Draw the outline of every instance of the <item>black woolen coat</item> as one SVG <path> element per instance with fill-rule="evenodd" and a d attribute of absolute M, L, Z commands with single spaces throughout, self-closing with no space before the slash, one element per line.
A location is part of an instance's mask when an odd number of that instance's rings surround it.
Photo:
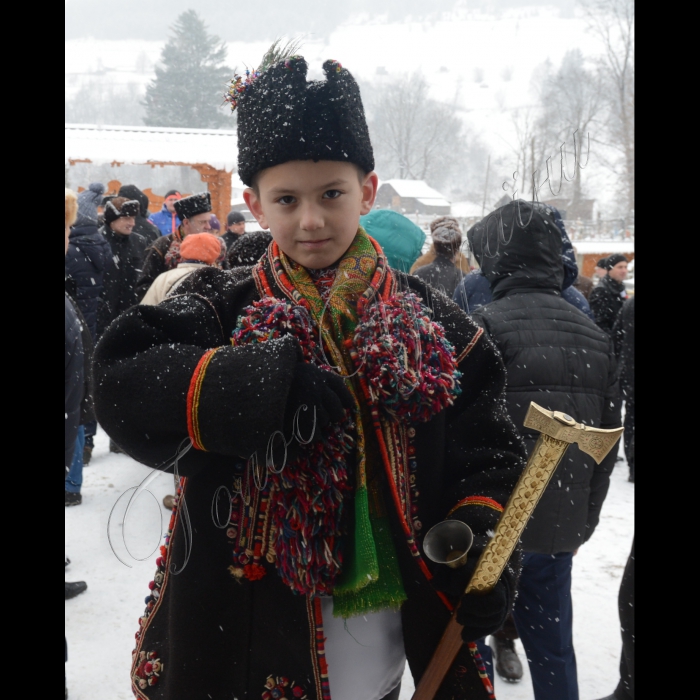
<path fill-rule="evenodd" d="M 597 325 L 609 334 L 612 334 L 613 327 L 619 313 L 628 295 L 623 283 L 616 281 L 607 274 L 591 292 L 589 298 L 590 307 L 594 314 Z"/>
<path fill-rule="evenodd" d="M 634 322 L 635 307 L 634 295 L 623 305 L 614 326 L 614 338 L 616 351 L 619 361 L 620 387 L 624 398 L 629 402 L 634 403 L 634 381 L 635 371 L 634 367 L 635 345 Z"/>
<path fill-rule="evenodd" d="M 266 562 L 266 576 L 253 582 L 231 576 L 232 548 L 225 531 L 217 528 L 212 519 L 212 500 L 220 485 L 232 489 L 234 476 L 241 473 L 244 460 L 255 451 L 264 451 L 270 434 L 282 429 L 294 368 L 302 356 L 296 340 L 290 338 L 233 348 L 228 340 L 244 308 L 260 297 L 249 268 L 226 271 L 208 267 L 187 277 L 178 294 L 156 306 L 135 306 L 120 316 L 107 330 L 95 350 L 96 410 L 101 425 L 134 459 L 158 469 L 169 463 L 188 434 L 187 400 L 192 374 L 206 349 L 220 347 L 209 364 L 201 390 L 198 415 L 201 438 L 208 451 L 190 449 L 179 461 L 192 539 L 189 555 L 182 505 L 175 514 L 166 567 L 157 575 L 159 596 L 138 641 L 137 653 L 155 651 L 165 667 L 157 685 L 141 691 L 143 698 L 211 698 L 215 700 L 261 697 L 268 675 L 285 676 L 304 686 L 309 699 L 323 699 L 316 643 L 323 635 L 314 616 L 313 600 L 292 593 Z M 524 464 L 524 447 L 504 407 L 504 367 L 493 345 L 455 304 L 416 278 L 401 275 L 401 287 L 409 287 L 428 303 L 460 356 L 462 394 L 451 407 L 415 427 L 417 515 L 423 526 L 412 534 L 421 550 L 422 536 L 465 496 L 484 495 L 504 505 Z M 405 648 L 414 678 L 420 678 L 451 615 L 409 549 L 397 508 L 390 508 L 392 533 L 408 598 L 402 608 Z M 464 646 L 437 698 L 485 699 L 487 693 Z M 462 506 L 452 516 L 468 522 L 477 535 L 476 557 L 499 513 L 483 506 Z M 504 574 L 511 592 L 515 587 L 516 571 L 510 566 Z M 386 502 L 391 504 L 389 475 L 382 476 Z M 173 574 L 170 567 L 182 567 L 187 555 L 189 559 L 181 573 Z M 285 298 L 275 286 L 274 295 Z"/>
<path fill-rule="evenodd" d="M 173 234 L 169 234 L 156 239 L 153 243 L 149 245 L 145 253 L 141 270 L 137 282 L 137 296 L 139 301 L 144 297 L 150 287 L 158 276 L 167 270 L 165 262 L 165 257 L 170 247 L 173 238 Z"/>
<path fill-rule="evenodd" d="M 100 233 L 96 224 L 73 227 L 70 232 L 69 245 L 65 260 L 66 274 L 75 283 L 75 300 L 89 328 L 93 338 L 96 338 L 98 309 L 100 305 L 100 298 L 104 287 L 103 282 L 104 273 L 113 264 L 111 247 L 105 237 Z"/>
<path fill-rule="evenodd" d="M 106 223 L 100 230 L 110 246 L 112 255 L 113 265 L 105 272 L 103 280 L 104 288 L 98 313 L 98 336 L 102 334 L 108 325 L 122 312 L 139 301 L 136 291 L 136 284 L 140 274 L 147 245 L 146 240 L 136 232 L 128 235 L 117 234 Z"/>
<path fill-rule="evenodd" d="M 596 427 L 615 428 L 620 427 L 620 408 L 614 351 L 609 337 L 580 311 L 563 299 L 559 291 L 564 272 L 561 260 L 561 237 L 546 219 L 536 212 L 526 228 L 511 225 L 508 219 L 504 225 L 511 234 L 508 244 L 502 242 L 494 256 L 484 255 L 486 228 L 477 226 L 467 234 L 491 286 L 494 301 L 476 310 L 471 317 L 483 326 L 500 351 L 507 370 L 506 395 L 508 410 L 531 452 L 539 435 L 522 427 L 531 400 L 547 409 L 565 412 L 579 422 Z M 617 453 L 616 446 L 600 465 L 571 444 L 536 508 L 521 538 L 524 551 L 546 554 L 573 551 L 590 538 L 597 525 Z M 530 221 L 530 212 L 526 205 L 521 216 L 522 221 Z"/>

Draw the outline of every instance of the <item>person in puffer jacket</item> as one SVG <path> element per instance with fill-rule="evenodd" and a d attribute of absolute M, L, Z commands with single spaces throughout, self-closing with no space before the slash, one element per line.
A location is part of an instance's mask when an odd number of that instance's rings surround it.
<path fill-rule="evenodd" d="M 74 282 L 76 302 L 86 322 L 94 342 L 97 334 L 97 318 L 103 286 L 104 273 L 113 265 L 111 248 L 108 242 L 98 229 L 97 206 L 101 201 L 105 186 L 97 182 L 90 184 L 89 188 L 78 195 L 78 216 L 71 229 L 65 263 L 67 277 Z"/>
<path fill-rule="evenodd" d="M 562 411 L 585 425 L 602 428 L 620 427 L 620 405 L 616 362 L 611 339 L 595 323 L 561 297 L 564 275 L 561 233 L 551 212 L 518 199 L 500 208 L 468 230 L 468 241 L 490 285 L 494 300 L 471 314 L 499 349 L 507 370 L 506 404 L 509 413 L 531 453 L 538 434 L 522 427 L 531 400 L 549 410 Z M 536 700 L 578 700 L 577 673 L 572 637 L 571 575 L 573 554 L 591 537 L 597 525 L 618 451 L 616 446 L 599 465 L 573 445 L 567 451 L 524 531 L 521 540 L 525 556 L 513 616 L 528 658 Z"/>

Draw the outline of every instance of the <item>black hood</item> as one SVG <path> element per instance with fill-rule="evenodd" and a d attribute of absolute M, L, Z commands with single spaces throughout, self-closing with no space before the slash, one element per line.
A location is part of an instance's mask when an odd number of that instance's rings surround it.
<path fill-rule="evenodd" d="M 513 290 L 524 289 L 551 290 L 560 293 L 564 278 L 564 268 L 562 260 L 562 236 L 552 217 L 548 215 L 539 207 L 534 208 L 528 201 L 516 200 L 497 209 L 472 227 L 467 234 L 470 247 L 491 287 L 494 301 Z"/>
<path fill-rule="evenodd" d="M 149 214 L 148 209 L 149 200 L 147 196 L 144 192 L 134 185 L 123 185 L 119 191 L 118 196 L 125 197 L 129 200 L 138 200 L 140 207 L 140 215 L 145 218 L 148 218 Z"/>

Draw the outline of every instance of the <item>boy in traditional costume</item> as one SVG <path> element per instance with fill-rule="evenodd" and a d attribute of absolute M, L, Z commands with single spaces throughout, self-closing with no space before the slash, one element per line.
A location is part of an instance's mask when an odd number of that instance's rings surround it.
<path fill-rule="evenodd" d="M 390 269 L 379 245 L 359 227 L 359 217 L 371 210 L 378 185 L 359 88 L 350 73 L 334 60 L 324 63 L 325 80 L 306 82 L 307 63 L 294 55 L 264 67 L 231 85 L 231 104 L 238 109 L 239 171 L 249 208 L 274 239 L 258 264 L 230 271 L 208 268 L 193 273 L 173 296 L 156 306 L 136 306 L 114 321 L 96 351 L 97 417 L 110 435 L 134 458 L 154 468 L 171 468 L 176 454 L 181 487 L 136 637 L 131 679 L 137 698 L 376 700 L 397 698 L 406 658 L 416 682 L 421 676 L 456 606 L 465 644 L 440 689 L 437 699 L 494 697 L 474 642 L 500 628 L 513 604 L 517 564 L 509 567 L 491 594 L 463 596 L 474 564 L 523 466 L 523 446 L 503 406 L 504 369 L 496 349 L 456 305 L 418 279 Z M 467 522 L 476 535 L 469 565 L 457 570 L 435 565 L 422 554 L 422 538 L 431 526 L 448 517 Z"/>

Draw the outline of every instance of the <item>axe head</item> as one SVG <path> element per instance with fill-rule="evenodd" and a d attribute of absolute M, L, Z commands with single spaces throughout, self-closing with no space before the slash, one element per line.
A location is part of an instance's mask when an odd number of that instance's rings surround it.
<path fill-rule="evenodd" d="M 542 434 L 569 444 L 576 443 L 581 451 L 589 455 L 599 464 L 613 447 L 623 432 L 624 428 L 610 429 L 602 429 L 594 428 L 578 423 L 570 416 L 558 411 L 550 411 L 543 408 L 532 401 L 523 425 Z"/>

